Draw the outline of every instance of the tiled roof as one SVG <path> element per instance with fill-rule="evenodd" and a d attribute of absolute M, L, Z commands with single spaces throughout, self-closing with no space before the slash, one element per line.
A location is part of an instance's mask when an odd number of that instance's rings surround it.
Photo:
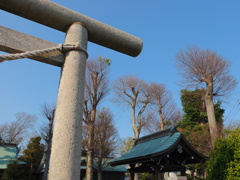
<path fill-rule="evenodd" d="M 172 129 L 163 130 L 156 133 L 145 136 L 140 138 L 135 141 L 135 144 L 130 151 L 129 151 L 120 157 L 110 162 L 109 164 L 114 166 L 117 165 L 134 163 L 139 162 L 143 162 L 152 158 L 165 156 L 170 153 L 176 150 L 177 148 L 180 144 L 184 144 L 184 148 L 186 149 L 190 149 L 191 154 L 188 155 L 193 155 L 198 157 L 204 159 L 206 158 L 194 149 L 187 141 L 180 132 L 178 132 L 176 128 L 172 128 Z"/>
<path fill-rule="evenodd" d="M 102 171 L 109 172 L 126 172 L 127 170 L 127 169 L 124 165 L 120 165 L 120 166 L 113 167 L 107 166 L 109 167 L 104 167 L 103 166 Z"/>
<path fill-rule="evenodd" d="M 0 144 L 0 169 L 5 169 L 7 168 L 7 164 L 9 164 L 9 161 L 12 160 L 16 160 L 17 158 L 18 153 L 18 149 L 16 144 Z"/>

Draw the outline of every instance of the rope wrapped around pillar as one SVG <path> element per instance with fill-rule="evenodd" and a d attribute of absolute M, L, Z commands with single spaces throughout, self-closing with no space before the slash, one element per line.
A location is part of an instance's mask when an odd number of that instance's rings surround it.
<path fill-rule="evenodd" d="M 10 54 L 4 55 L 0 55 L 0 63 L 6 60 L 13 60 L 25 58 L 30 58 L 36 56 L 49 57 L 56 56 L 60 54 L 62 54 L 62 52 L 72 50 L 79 50 L 85 53 L 88 58 L 88 53 L 82 48 L 81 48 L 79 43 L 75 44 L 60 44 L 56 47 L 49 48 L 40 50 L 28 51 L 21 53 Z"/>

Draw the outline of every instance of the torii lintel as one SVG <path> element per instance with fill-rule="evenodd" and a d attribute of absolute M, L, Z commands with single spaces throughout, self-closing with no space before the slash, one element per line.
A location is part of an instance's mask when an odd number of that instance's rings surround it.
<path fill-rule="evenodd" d="M 135 57 L 139 55 L 142 49 L 142 40 L 139 38 L 122 31 L 110 26 L 91 18 L 77 12 L 55 3 L 48 0 L 26 0 L 22 1 L 16 0 L 0 0 L 0 9 L 7 11 L 14 14 L 50 27 L 63 32 L 66 32 L 69 27 L 75 22 L 81 22 L 88 31 L 88 40 L 92 42 L 97 44 L 128 55 Z"/>

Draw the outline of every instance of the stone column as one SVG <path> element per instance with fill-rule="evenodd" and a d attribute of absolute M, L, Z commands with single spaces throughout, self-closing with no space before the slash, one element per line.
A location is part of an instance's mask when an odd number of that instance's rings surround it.
<path fill-rule="evenodd" d="M 54 123 L 54 129 L 52 143 L 52 148 L 50 161 L 49 180 L 79 180 L 80 178 L 81 147 L 82 134 L 82 114 L 84 94 L 85 74 L 87 54 L 83 51 L 77 50 L 71 50 L 65 54 L 65 61 L 62 70 L 58 94 L 58 98 L 57 102 L 55 118 Z M 80 43 L 80 48 L 87 50 L 87 45 L 88 35 L 87 31 L 81 23 L 73 23 L 68 30 L 66 34 L 65 44 L 71 44 Z"/>

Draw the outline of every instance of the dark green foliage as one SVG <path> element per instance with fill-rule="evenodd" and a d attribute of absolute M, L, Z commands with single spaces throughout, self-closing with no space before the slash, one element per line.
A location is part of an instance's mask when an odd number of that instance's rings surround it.
<path fill-rule="evenodd" d="M 7 165 L 7 169 L 4 172 L 2 178 L 2 180 L 26 180 L 28 179 L 28 175 L 26 167 L 26 165 L 21 165 L 18 160 L 13 160 Z"/>
<path fill-rule="evenodd" d="M 25 161 L 26 162 L 33 163 L 34 165 L 38 165 L 40 162 L 43 156 L 44 150 L 44 146 L 41 142 L 41 137 L 39 136 L 37 137 L 31 138 L 29 144 L 27 145 L 27 149 L 24 150 L 23 153 L 25 155 L 21 156 L 21 160 Z"/>
<path fill-rule="evenodd" d="M 180 123 L 180 128 L 182 129 L 182 133 L 193 146 L 196 149 L 203 154 L 207 156 L 208 156 L 212 149 L 211 140 L 210 142 L 211 137 L 210 136 L 208 122 L 205 102 L 203 97 L 204 95 L 204 90 L 202 89 L 197 89 L 193 91 L 185 90 L 181 90 L 181 98 L 184 114 L 183 119 Z M 224 109 L 221 109 L 221 102 L 219 101 L 214 105 L 215 107 L 215 113 L 219 128 L 221 130 L 222 128 Z"/>
<path fill-rule="evenodd" d="M 204 89 L 197 89 L 193 91 L 185 90 L 181 90 L 181 98 L 184 114 L 183 119 L 180 123 L 180 127 L 179 125 L 180 130 L 186 138 L 191 144 L 195 149 L 206 156 L 210 156 L 209 155 L 213 148 L 210 139 L 211 139 L 209 130 L 208 121 L 205 102 L 204 97 L 205 94 Z M 221 129 L 223 120 L 222 119 L 224 111 L 220 106 L 221 106 L 221 102 L 219 101 L 214 105 L 215 107 L 215 111 L 216 119 L 218 123 L 219 129 Z M 204 164 L 198 164 L 196 165 L 192 165 L 188 167 L 191 168 L 193 172 L 196 170 L 202 173 L 206 165 Z M 191 177 L 195 179 L 197 178 L 195 177 Z"/>
<path fill-rule="evenodd" d="M 38 176 L 36 175 L 36 171 L 40 163 L 42 158 L 43 158 L 44 150 L 44 146 L 41 142 L 41 137 L 39 136 L 37 137 L 31 138 L 29 143 L 27 147 L 28 148 L 23 151 L 23 157 L 22 155 L 19 159 L 23 161 L 28 163 L 29 167 L 29 173 L 30 179 L 38 179 Z"/>
<path fill-rule="evenodd" d="M 216 101 L 218 102 L 214 104 L 215 113 L 216 119 L 216 121 L 220 124 L 224 123 L 223 122 L 223 118 L 222 120 L 223 116 L 223 115 L 225 111 L 226 110 L 222 109 L 221 109 L 220 105 L 221 107 L 221 102 L 220 101 Z"/>
<path fill-rule="evenodd" d="M 231 161 L 233 156 L 233 154 L 232 150 L 228 147 L 227 142 L 223 139 L 216 141 L 216 147 L 215 151 L 211 154 L 211 158 L 208 163 L 208 175 L 209 179 L 214 180 L 214 179 L 219 180 L 225 180 L 226 176 L 225 170 L 227 169 L 227 163 Z"/>
<path fill-rule="evenodd" d="M 204 100 L 204 96 L 205 92 L 204 89 L 197 89 L 193 91 L 186 90 L 182 90 L 181 93 L 181 100 L 183 108 L 184 114 L 183 119 L 181 122 L 181 128 L 192 128 L 197 125 L 202 124 L 206 124 L 208 121 L 207 115 L 205 102 Z M 215 106 L 215 110 L 216 120 L 219 124 L 222 124 L 223 120 L 222 119 L 224 113 L 224 109 L 221 109 L 221 102 L 219 101 L 213 106 Z"/>
<path fill-rule="evenodd" d="M 210 158 L 208 162 L 208 176 L 209 180 L 240 180 L 240 129 L 235 129 L 227 138 L 223 139 L 223 138 L 217 140 L 215 144 L 214 151 L 211 153 Z"/>
<path fill-rule="evenodd" d="M 206 123 L 206 111 L 205 104 L 203 98 L 203 90 L 197 89 L 194 91 L 182 90 L 181 93 L 181 100 L 183 108 L 184 114 L 183 119 L 181 123 L 181 127 L 183 128 L 188 127 L 192 127 L 198 124 L 202 123 Z"/>

